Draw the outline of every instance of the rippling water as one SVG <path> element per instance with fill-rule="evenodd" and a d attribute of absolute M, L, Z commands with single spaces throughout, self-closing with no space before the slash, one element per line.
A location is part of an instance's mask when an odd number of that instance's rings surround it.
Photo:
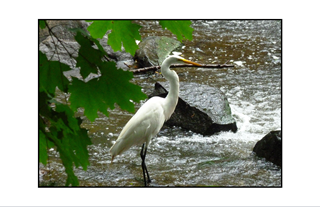
<path fill-rule="evenodd" d="M 185 68 L 176 70 L 182 83 L 198 84 L 197 90 L 208 90 L 212 87 L 217 87 L 225 93 L 229 101 L 233 116 L 237 123 L 238 133 L 226 132 L 206 137 L 176 128 L 163 128 L 159 134 L 151 143 L 146 161 L 152 181 L 151 186 L 281 186 L 281 169 L 273 164 L 255 156 L 252 152 L 255 143 L 272 130 L 281 129 L 281 21 L 266 21 L 257 20 L 245 21 L 193 21 L 194 37 L 193 42 L 185 41 L 182 53 L 185 57 L 200 63 L 225 63 L 234 64 L 236 68 L 212 69 L 199 68 L 195 69 Z M 109 150 L 122 128 L 132 115 L 119 109 L 114 109 L 108 118 L 102 115 L 93 123 L 84 120 L 83 126 L 87 128 L 94 144 L 89 147 L 91 164 L 86 172 L 79 169 L 75 170 L 81 185 L 88 186 L 143 186 L 143 179 L 141 170 L 140 147 L 134 147 L 115 159 L 114 164 L 110 164 Z M 51 176 L 55 181 L 56 185 L 64 185 L 66 176 L 55 151 L 50 151 L 51 163 Z M 152 21 L 137 21 L 145 26 L 141 29 L 142 37 L 153 35 L 164 35 L 173 37 L 169 32 L 163 31 L 159 25 Z M 154 81 L 166 81 L 160 77 L 149 75 L 137 75 L 134 81 L 142 86 L 145 93 L 151 93 Z M 180 94 L 184 94 L 191 88 L 183 87 Z M 49 173 L 40 179 L 49 179 Z M 187 100 L 196 105 L 196 101 Z M 140 104 L 136 104 L 138 109 Z"/>

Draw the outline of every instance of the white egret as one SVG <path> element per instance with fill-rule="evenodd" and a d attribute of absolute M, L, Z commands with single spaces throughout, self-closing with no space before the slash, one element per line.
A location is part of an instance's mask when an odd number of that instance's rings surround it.
<path fill-rule="evenodd" d="M 112 157 L 111 164 L 113 161 L 114 157 L 122 153 L 127 150 L 134 145 L 142 145 L 142 148 L 140 154 L 142 161 L 142 166 L 144 181 L 145 186 L 151 182 L 147 169 L 145 162 L 146 155 L 148 146 L 150 142 L 151 138 L 155 137 L 162 127 L 165 121 L 168 120 L 174 111 L 178 101 L 179 89 L 179 79 L 177 73 L 174 71 L 169 69 L 170 65 L 179 63 L 183 62 L 199 66 L 201 66 L 200 64 L 187 60 L 179 56 L 175 55 L 171 55 L 166 58 L 163 62 L 161 66 L 161 72 L 165 78 L 169 81 L 170 85 L 170 89 L 168 94 L 166 98 L 158 97 L 153 97 L 146 102 L 141 107 L 131 119 L 127 123 L 122 130 L 118 138 L 110 150 Z M 145 173 L 148 179 L 146 182 L 146 178 Z"/>

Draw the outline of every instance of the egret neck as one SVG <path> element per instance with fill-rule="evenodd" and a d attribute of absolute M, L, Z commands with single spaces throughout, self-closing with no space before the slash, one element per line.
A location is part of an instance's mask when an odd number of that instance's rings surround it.
<path fill-rule="evenodd" d="M 169 69 L 170 65 L 172 64 L 171 59 L 166 59 L 162 65 L 161 70 L 162 75 L 169 81 L 170 89 L 168 94 L 165 99 L 164 108 L 165 120 L 168 120 L 174 111 L 178 101 L 179 91 L 179 78 L 176 72 L 172 70 Z"/>

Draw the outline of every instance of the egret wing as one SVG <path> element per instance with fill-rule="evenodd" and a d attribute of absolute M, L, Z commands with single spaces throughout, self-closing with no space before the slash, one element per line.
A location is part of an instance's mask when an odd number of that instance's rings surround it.
<path fill-rule="evenodd" d="M 165 118 L 163 108 L 163 98 L 157 97 L 153 97 L 146 102 L 128 122 L 123 129 L 115 143 L 110 150 L 111 155 L 114 157 L 129 149 L 132 145 L 142 145 L 145 141 L 147 145 L 148 145 L 152 137 L 154 137 L 159 131 L 163 125 Z"/>

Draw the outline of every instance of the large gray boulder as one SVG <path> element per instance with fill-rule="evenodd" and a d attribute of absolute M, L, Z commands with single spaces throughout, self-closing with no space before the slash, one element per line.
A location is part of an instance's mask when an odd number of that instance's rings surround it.
<path fill-rule="evenodd" d="M 170 126 L 177 126 L 182 128 L 188 130 L 204 135 L 211 135 L 217 133 L 221 131 L 229 131 L 236 132 L 237 130 L 236 122 L 232 116 L 230 107 L 226 97 L 219 89 L 207 86 L 206 90 L 201 91 L 202 87 L 198 84 L 194 83 L 180 83 L 182 89 L 185 88 L 191 88 L 194 90 L 182 90 L 179 98 L 178 103 L 174 112 L 169 120 L 165 122 L 165 125 Z M 156 83 L 154 92 L 148 97 L 158 96 L 162 97 L 166 97 L 168 92 L 160 83 Z M 188 99 L 192 104 L 191 106 L 188 102 Z M 196 90 L 197 87 L 199 91 Z"/>
<path fill-rule="evenodd" d="M 74 37 L 76 33 L 71 29 L 81 29 L 86 30 L 90 23 L 80 20 L 54 20 L 50 21 L 47 21 L 48 24 L 55 36 L 50 36 L 47 28 L 39 30 L 39 50 L 45 54 L 50 60 L 55 61 L 59 61 L 68 65 L 69 65 L 72 70 L 63 73 L 70 80 L 71 76 L 76 77 L 81 79 L 80 69 L 76 67 L 76 63 L 75 59 L 78 55 L 78 53 L 80 46 L 76 41 Z M 125 52 L 123 47 L 121 51 L 114 52 L 112 48 L 107 44 L 108 38 L 108 33 L 101 39 L 98 40 L 108 55 L 107 59 L 116 62 L 118 68 L 128 69 L 127 65 L 131 65 L 134 63 L 133 56 L 130 54 Z M 86 82 L 92 78 L 97 76 L 97 74 L 91 74 L 86 78 Z M 59 38 L 60 42 L 55 38 Z M 95 45 L 92 46 L 97 49 Z M 71 59 L 70 55 L 73 57 Z"/>
<path fill-rule="evenodd" d="M 178 41 L 168 37 L 162 36 L 151 36 L 144 39 L 139 44 L 139 49 L 136 51 L 134 59 L 138 62 L 138 67 L 142 68 L 145 67 L 161 65 L 163 61 L 172 51 L 177 50 L 181 46 L 181 42 Z"/>
<path fill-rule="evenodd" d="M 85 21 L 81 20 L 48 20 L 46 21 L 49 26 L 54 34 L 60 39 L 66 41 L 74 41 L 74 35 L 75 33 L 71 31 L 71 29 L 78 28 L 82 29 L 86 29 L 89 25 L 89 23 Z M 44 28 L 46 29 L 39 29 L 39 42 L 41 42 L 50 36 L 48 28 Z"/>

